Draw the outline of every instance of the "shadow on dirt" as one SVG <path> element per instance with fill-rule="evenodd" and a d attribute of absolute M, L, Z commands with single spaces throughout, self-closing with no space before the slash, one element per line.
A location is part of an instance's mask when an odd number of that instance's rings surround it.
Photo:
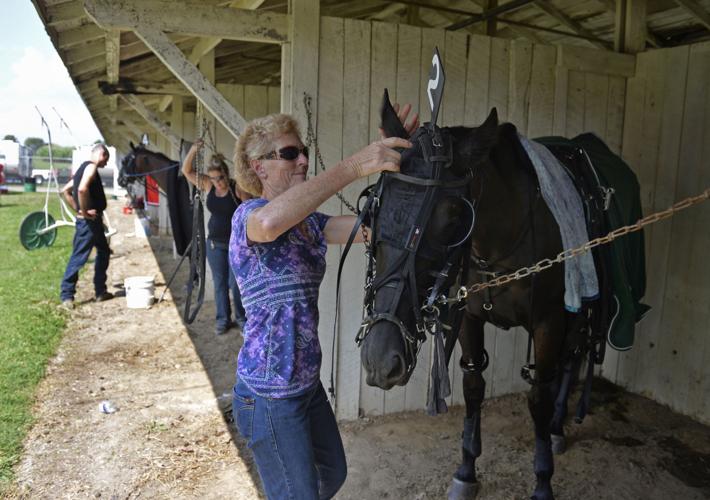
<path fill-rule="evenodd" d="M 232 389 L 235 382 L 235 375 L 237 363 L 237 355 L 242 343 L 241 331 L 234 327 L 226 333 L 219 336 L 215 334 L 215 310 L 212 290 L 205 290 L 205 302 L 200 309 L 194 322 L 186 326 L 191 341 L 209 379 L 225 423 L 237 448 L 239 455 L 247 465 L 254 484 L 261 484 L 251 453 L 248 449 L 246 442 L 237 432 L 233 422 L 232 411 Z M 167 236 L 149 238 L 151 247 L 165 280 L 169 280 L 175 271 L 181 259 L 173 257 L 172 237 Z M 184 323 L 183 317 L 186 294 L 186 286 L 189 270 L 189 259 L 186 258 L 178 270 L 165 297 L 172 301 Z M 165 289 L 165 283 L 158 283 L 155 289 L 156 301 Z"/>

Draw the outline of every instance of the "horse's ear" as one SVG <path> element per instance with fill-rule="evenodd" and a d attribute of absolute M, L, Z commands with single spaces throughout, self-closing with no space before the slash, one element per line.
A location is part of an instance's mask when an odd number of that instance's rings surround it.
<path fill-rule="evenodd" d="M 129 141 L 129 145 L 132 151 L 135 151 L 135 146 L 132 141 Z"/>
<path fill-rule="evenodd" d="M 474 130 L 476 136 L 476 140 L 479 145 L 489 148 L 496 144 L 498 133 L 498 120 L 497 109 L 493 107 L 483 124 L 478 127 Z"/>
<path fill-rule="evenodd" d="M 381 126 L 386 137 L 398 137 L 408 139 L 409 135 L 402 124 L 390 101 L 387 88 L 385 88 L 380 109 L 381 119 Z"/>

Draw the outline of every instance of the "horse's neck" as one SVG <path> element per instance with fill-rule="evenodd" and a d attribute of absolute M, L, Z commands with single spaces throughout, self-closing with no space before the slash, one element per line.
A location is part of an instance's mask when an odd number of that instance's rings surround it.
<path fill-rule="evenodd" d="M 478 199 L 476 210 L 476 219 L 473 236 L 473 246 L 475 253 L 489 261 L 505 258 L 519 244 L 530 221 L 533 198 L 535 191 L 533 180 L 520 164 L 510 144 L 503 142 L 491 154 L 491 160 L 484 166 L 485 170 L 473 187 L 473 196 Z"/>
<path fill-rule="evenodd" d="M 174 162 L 166 158 L 164 158 L 153 153 L 146 153 L 146 161 L 142 163 L 144 164 L 143 173 L 151 175 L 156 181 L 163 191 L 167 192 L 167 185 L 168 175 L 170 171 L 169 168 Z"/>

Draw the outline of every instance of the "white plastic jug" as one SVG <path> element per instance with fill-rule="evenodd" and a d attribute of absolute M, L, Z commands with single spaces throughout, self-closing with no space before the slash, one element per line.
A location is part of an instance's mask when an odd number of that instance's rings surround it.
<path fill-rule="evenodd" d="M 124 285 L 126 294 L 126 303 L 128 308 L 148 308 L 153 304 L 154 298 L 154 277 L 146 276 L 127 277 L 124 281 Z"/>

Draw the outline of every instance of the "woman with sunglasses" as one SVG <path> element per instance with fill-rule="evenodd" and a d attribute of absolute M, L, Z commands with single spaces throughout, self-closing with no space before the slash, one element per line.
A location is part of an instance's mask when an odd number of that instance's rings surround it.
<path fill-rule="evenodd" d="M 238 282 L 247 313 L 247 322 L 243 330 L 244 343 L 239 352 L 237 378 L 233 396 L 233 413 L 237 429 L 253 452 L 266 495 L 270 499 L 332 499 L 346 478 L 346 464 L 342 442 L 334 415 L 320 380 L 321 350 L 318 338 L 318 290 L 324 275 L 326 244 L 345 244 L 355 222 L 355 216 L 331 216 L 315 211 L 323 202 L 355 180 L 384 171 L 399 171 L 400 154 L 394 148 L 411 147 L 409 141 L 399 138 L 386 138 L 374 143 L 316 176 L 308 179 L 308 149 L 303 145 L 296 122 L 290 115 L 276 114 L 253 120 L 248 124 L 237 142 L 234 160 L 238 185 L 256 197 L 244 202 L 234 213 L 229 251 L 230 264 Z M 416 115 L 406 129 L 411 132 L 417 127 Z M 399 117 L 404 124 L 409 109 L 407 105 Z"/>
<path fill-rule="evenodd" d="M 199 174 L 195 172 L 193 165 L 196 154 L 204 145 L 203 140 L 197 140 L 190 149 L 183 163 L 182 171 L 186 178 L 201 191 L 207 191 L 206 206 L 210 213 L 208 222 L 207 259 L 213 276 L 216 311 L 216 320 L 215 331 L 216 335 L 223 335 L 233 324 L 242 329 L 245 322 L 245 313 L 234 275 L 230 271 L 228 255 L 228 245 L 231 232 L 231 217 L 241 201 L 251 196 L 237 189 L 235 181 L 229 179 L 229 171 L 222 155 L 217 154 L 213 155 L 205 174 Z M 232 322 L 232 310 L 229 294 L 231 289 L 234 306 L 234 322 Z"/>

